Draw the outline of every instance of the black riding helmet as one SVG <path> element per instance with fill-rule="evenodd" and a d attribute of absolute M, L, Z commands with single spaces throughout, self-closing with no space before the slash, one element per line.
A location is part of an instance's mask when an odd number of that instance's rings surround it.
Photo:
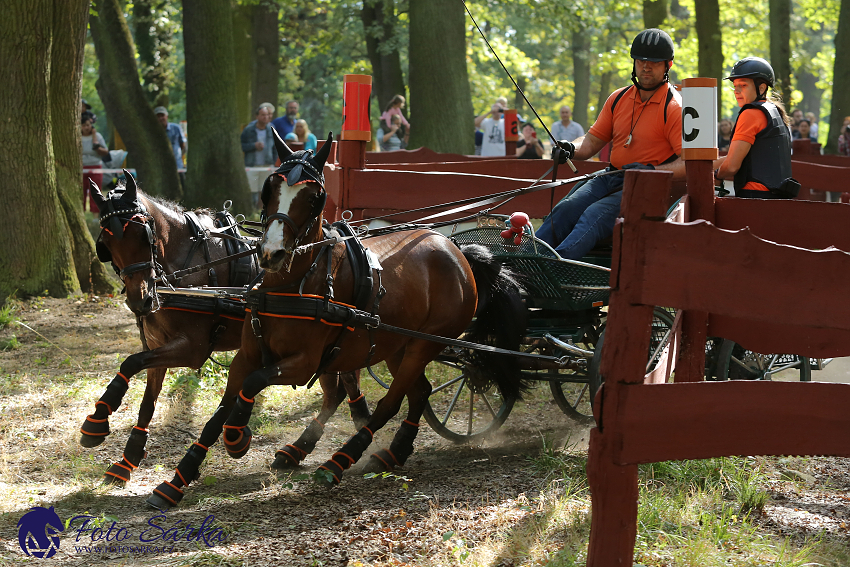
<path fill-rule="evenodd" d="M 668 70 L 670 66 L 669 61 L 672 61 L 674 57 L 674 45 L 672 39 L 665 31 L 655 28 L 652 28 L 641 31 L 634 39 L 630 51 L 630 57 L 635 60 L 658 62 L 664 61 L 668 62 L 665 69 L 664 82 L 669 82 Z M 655 90 L 642 88 L 637 81 L 635 67 L 633 63 L 632 80 L 633 84 L 639 89 L 644 90 Z"/>
<path fill-rule="evenodd" d="M 756 86 L 757 100 L 766 99 L 767 90 L 763 95 L 759 93 L 759 84 L 764 83 L 773 88 L 775 81 L 775 74 L 769 62 L 762 58 L 756 57 L 748 57 L 739 61 L 734 65 L 731 73 L 726 79 L 732 81 L 737 78 L 749 78 L 753 80 Z"/>

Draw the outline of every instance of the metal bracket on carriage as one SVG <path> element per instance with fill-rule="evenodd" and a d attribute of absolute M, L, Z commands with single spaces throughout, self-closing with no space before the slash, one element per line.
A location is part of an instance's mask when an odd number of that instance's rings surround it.
<path fill-rule="evenodd" d="M 571 353 L 573 355 L 588 359 L 592 359 L 594 355 L 594 351 L 582 349 L 574 345 L 560 340 L 548 333 L 543 336 L 549 344 L 556 347 Z"/>

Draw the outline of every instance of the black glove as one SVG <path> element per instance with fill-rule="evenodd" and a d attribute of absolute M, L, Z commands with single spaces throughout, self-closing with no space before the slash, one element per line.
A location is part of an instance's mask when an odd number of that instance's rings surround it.
<path fill-rule="evenodd" d="M 634 169 L 643 170 L 655 170 L 655 166 L 648 164 L 643 164 L 638 162 L 635 162 L 624 165 L 621 169 L 624 170 Z"/>
<path fill-rule="evenodd" d="M 566 159 L 571 159 L 575 154 L 575 145 L 568 141 L 563 140 L 555 142 L 561 151 L 558 153 L 559 159 L 560 164 L 566 163 Z"/>

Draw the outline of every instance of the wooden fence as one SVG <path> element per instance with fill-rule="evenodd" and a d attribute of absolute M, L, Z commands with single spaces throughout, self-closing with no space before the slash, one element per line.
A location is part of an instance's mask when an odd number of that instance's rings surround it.
<path fill-rule="evenodd" d="M 685 219 L 694 219 L 697 201 L 705 219 L 687 223 L 664 220 L 671 174 L 663 172 L 627 172 L 623 204 L 623 217 L 615 228 L 612 288 L 601 371 L 605 382 L 596 399 L 597 428 L 592 430 L 587 471 L 592 495 L 592 525 L 587 566 L 592 567 L 631 565 L 633 560 L 638 502 L 638 463 L 738 455 L 850 455 L 850 384 L 759 382 L 704 382 L 700 376 L 704 362 L 704 341 L 677 336 L 672 349 L 679 357 L 669 356 L 662 375 L 644 376 L 653 306 L 661 305 L 680 309 L 674 327 L 691 316 L 698 335 L 724 336 L 758 352 L 792 352 L 815 358 L 850 355 L 850 301 L 844 291 L 850 276 L 850 237 L 845 228 L 850 222 L 850 205 L 794 201 L 764 201 L 710 198 L 710 172 L 700 197 L 692 186 L 684 203 Z M 676 382 L 667 383 L 674 369 Z"/>

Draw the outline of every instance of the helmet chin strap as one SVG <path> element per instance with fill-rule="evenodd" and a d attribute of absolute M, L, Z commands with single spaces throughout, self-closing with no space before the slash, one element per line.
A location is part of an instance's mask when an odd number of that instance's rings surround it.
<path fill-rule="evenodd" d="M 670 66 L 669 62 L 665 61 L 665 71 L 663 80 L 659 84 L 654 87 L 650 88 L 646 88 L 640 85 L 637 79 L 636 72 L 636 62 L 633 61 L 633 67 L 631 77 L 632 82 L 637 89 L 647 91 L 652 91 L 656 90 L 663 84 L 669 82 L 669 75 L 668 75 Z"/>
<path fill-rule="evenodd" d="M 764 82 L 759 82 L 755 84 L 757 94 L 756 101 L 763 100 L 767 101 L 767 94 L 769 90 L 769 86 Z M 766 86 L 764 93 L 759 93 L 761 84 Z"/>

